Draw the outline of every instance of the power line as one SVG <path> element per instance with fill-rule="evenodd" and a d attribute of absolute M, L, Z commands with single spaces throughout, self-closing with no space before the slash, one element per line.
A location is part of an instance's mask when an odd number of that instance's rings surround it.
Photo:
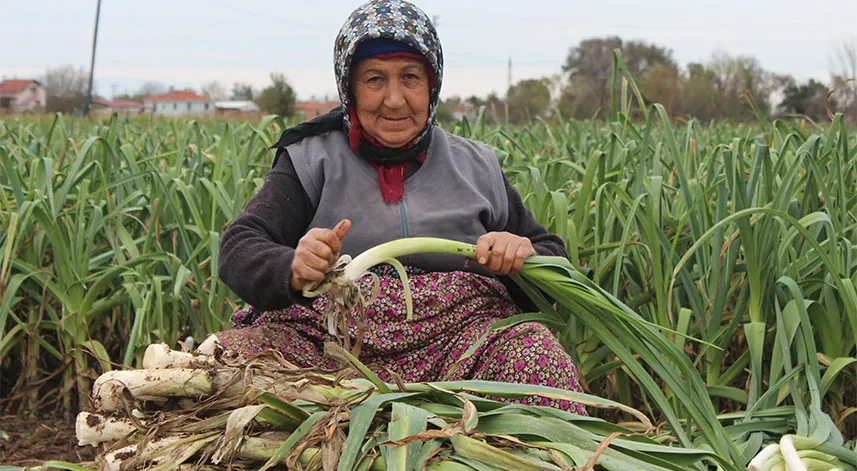
<path fill-rule="evenodd" d="M 202 0 L 217 7 L 255 16 L 288 24 L 290 23 L 297 24 L 292 19 L 288 19 L 274 15 L 269 12 L 263 12 L 242 7 L 237 7 L 219 2 L 214 0 Z M 299 33 L 306 34 L 312 32 L 326 32 L 326 29 L 318 27 L 307 27 L 306 24 L 299 24 L 305 30 L 303 31 L 290 30 L 290 33 Z"/>
<path fill-rule="evenodd" d="M 444 56 L 462 59 L 472 62 L 480 62 L 483 64 L 487 64 L 496 65 L 498 67 L 505 67 L 509 58 L 507 57 L 481 55 L 470 55 L 444 50 Z M 555 65 L 554 63 L 549 64 L 530 61 L 523 61 L 516 59 L 516 64 L 521 66 L 540 67 L 551 67 Z"/>
<path fill-rule="evenodd" d="M 445 24 L 489 27 L 507 29 L 511 24 L 518 25 L 522 23 L 538 23 L 540 27 L 548 24 L 571 28 L 587 27 L 591 28 L 650 29 L 648 28 L 711 29 L 720 30 L 725 29 L 748 28 L 787 27 L 827 26 L 839 24 L 853 24 L 857 21 L 857 17 L 844 17 L 832 19 L 814 20 L 768 21 L 753 21 L 729 23 L 695 23 L 682 22 L 682 24 L 671 23 L 655 24 L 638 22 L 633 24 L 626 24 L 608 23 L 600 24 L 589 21 L 578 21 L 554 17 L 510 17 L 489 19 L 483 18 L 478 20 L 466 19 L 454 19 L 445 21 Z"/>

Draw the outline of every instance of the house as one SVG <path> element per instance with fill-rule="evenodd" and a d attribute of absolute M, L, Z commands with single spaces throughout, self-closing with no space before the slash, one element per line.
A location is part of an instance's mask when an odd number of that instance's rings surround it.
<path fill-rule="evenodd" d="M 44 111 L 46 100 L 46 92 L 40 82 L 30 79 L 11 79 L 0 82 L 0 112 L 16 113 L 33 112 L 40 112 Z"/>
<path fill-rule="evenodd" d="M 217 115 L 244 115 L 261 112 L 258 105 L 252 101 L 246 100 L 233 100 L 229 101 L 219 101 L 214 104 Z"/>
<path fill-rule="evenodd" d="M 320 115 L 326 114 L 335 108 L 341 105 L 339 101 L 326 101 L 322 102 L 320 101 L 312 100 L 310 101 L 303 101 L 295 103 L 295 112 L 297 116 L 303 113 L 303 119 L 308 120 Z"/>
<path fill-rule="evenodd" d="M 147 97 L 143 100 L 146 112 L 150 113 L 154 116 L 175 117 L 179 117 L 191 115 L 197 115 L 212 116 L 216 113 L 214 103 L 207 97 L 198 95 L 191 90 L 178 90 L 164 94 Z"/>
<path fill-rule="evenodd" d="M 97 98 L 92 100 L 93 108 L 92 106 L 93 113 L 100 115 L 109 115 L 115 112 L 121 115 L 130 115 L 139 114 L 144 111 L 144 105 L 137 102 L 125 100 L 117 100 L 113 101 Z"/>

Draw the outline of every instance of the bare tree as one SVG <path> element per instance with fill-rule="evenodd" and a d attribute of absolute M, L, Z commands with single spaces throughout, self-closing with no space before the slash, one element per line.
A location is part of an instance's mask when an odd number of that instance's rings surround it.
<path fill-rule="evenodd" d="M 829 70 L 833 84 L 837 89 L 834 95 L 840 105 L 838 111 L 842 111 L 846 116 L 853 120 L 857 120 L 857 83 L 854 82 L 857 80 L 857 39 L 851 40 L 844 40 L 834 48 L 829 57 Z"/>
<path fill-rule="evenodd" d="M 46 111 L 51 112 L 71 112 L 82 110 L 85 103 L 88 85 L 88 72 L 82 67 L 67 65 L 47 70 L 41 80 L 46 92 Z"/>
<path fill-rule="evenodd" d="M 167 93 L 166 92 L 170 89 L 162 83 L 154 81 L 148 81 L 143 84 L 138 90 L 134 96 L 145 97 Z"/>
<path fill-rule="evenodd" d="M 201 94 L 215 101 L 226 100 L 228 96 L 227 90 L 225 88 L 220 82 L 216 81 L 212 81 L 203 85 L 201 90 Z"/>

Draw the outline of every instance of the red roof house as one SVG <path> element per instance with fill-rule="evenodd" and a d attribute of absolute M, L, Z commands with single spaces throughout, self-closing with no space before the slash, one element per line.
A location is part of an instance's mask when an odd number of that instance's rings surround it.
<path fill-rule="evenodd" d="M 174 117 L 192 115 L 205 115 L 214 114 L 215 110 L 214 102 L 207 97 L 199 95 L 191 90 L 177 90 L 165 94 L 150 96 L 143 99 L 146 110 L 154 115 L 163 116 L 172 116 Z"/>
<path fill-rule="evenodd" d="M 44 110 L 46 99 L 46 93 L 40 82 L 30 79 L 11 79 L 0 82 L 0 112 L 20 113 L 21 112 L 39 112 Z"/>
<path fill-rule="evenodd" d="M 128 100 L 118 100 L 112 101 L 98 98 L 94 98 L 91 103 L 98 106 L 94 107 L 94 111 L 100 114 L 110 114 L 114 112 L 122 114 L 129 114 L 140 113 L 144 111 L 144 104 Z"/>
<path fill-rule="evenodd" d="M 176 101 L 185 102 L 189 101 L 194 102 L 210 102 L 211 100 L 207 97 L 196 94 L 193 90 L 177 90 L 165 94 L 150 96 L 145 98 L 144 101 Z"/>
<path fill-rule="evenodd" d="M 305 120 L 311 119 L 317 116 L 325 114 L 341 104 L 337 101 L 329 101 L 323 102 L 314 100 L 312 101 L 303 101 L 295 103 L 295 109 L 296 113 L 303 112 Z"/>

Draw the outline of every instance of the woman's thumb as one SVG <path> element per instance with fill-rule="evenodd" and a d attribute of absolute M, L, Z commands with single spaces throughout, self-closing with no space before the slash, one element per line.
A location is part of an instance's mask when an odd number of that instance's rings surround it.
<path fill-rule="evenodd" d="M 351 226 L 351 222 L 347 219 L 342 219 L 333 229 L 333 230 L 337 237 L 341 240 L 346 236 Z"/>

